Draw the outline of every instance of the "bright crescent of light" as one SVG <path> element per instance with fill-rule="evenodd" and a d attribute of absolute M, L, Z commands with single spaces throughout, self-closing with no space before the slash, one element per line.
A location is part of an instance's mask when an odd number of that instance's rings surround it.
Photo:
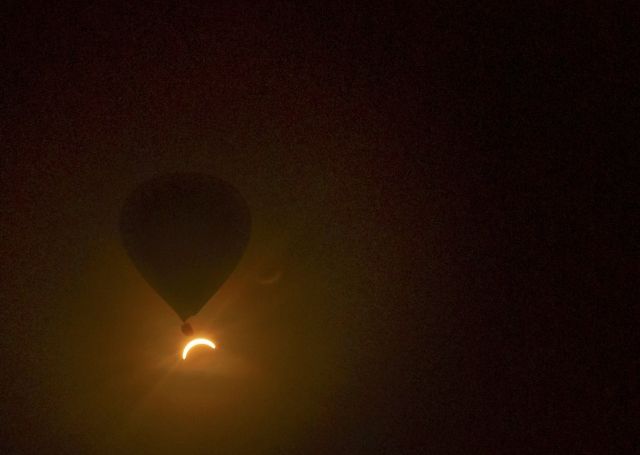
<path fill-rule="evenodd" d="M 207 339 L 203 338 L 198 338 L 192 340 L 184 347 L 182 355 L 183 360 L 186 360 L 187 355 L 192 348 L 198 345 L 205 345 L 215 350 L 216 349 L 216 345 L 211 341 Z"/>

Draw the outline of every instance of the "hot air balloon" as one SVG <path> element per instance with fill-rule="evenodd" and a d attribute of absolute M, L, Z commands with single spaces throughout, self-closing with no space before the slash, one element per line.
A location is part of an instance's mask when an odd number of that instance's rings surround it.
<path fill-rule="evenodd" d="M 249 239 L 251 222 L 248 206 L 238 191 L 228 183 L 208 175 L 196 173 L 176 173 L 155 178 L 142 184 L 134 190 L 126 200 L 121 212 L 120 227 L 123 246 L 134 264 L 143 277 L 173 309 L 183 322 L 182 330 L 187 336 L 192 333 L 191 327 L 186 321 L 201 309 L 226 280 L 241 259 Z"/>

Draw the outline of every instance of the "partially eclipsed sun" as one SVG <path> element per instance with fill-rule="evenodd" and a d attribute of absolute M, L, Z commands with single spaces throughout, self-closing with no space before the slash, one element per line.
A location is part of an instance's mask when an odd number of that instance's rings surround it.
<path fill-rule="evenodd" d="M 215 350 L 217 346 L 213 342 L 207 339 L 203 338 L 192 339 L 183 349 L 182 356 L 183 360 L 186 360 L 188 354 L 191 349 L 196 346 L 201 345 L 205 345 Z"/>

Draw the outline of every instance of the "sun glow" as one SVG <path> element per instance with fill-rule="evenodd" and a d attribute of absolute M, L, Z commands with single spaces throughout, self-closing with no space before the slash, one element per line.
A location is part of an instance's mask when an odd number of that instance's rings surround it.
<path fill-rule="evenodd" d="M 205 345 L 215 350 L 217 346 L 213 342 L 207 339 L 203 338 L 194 339 L 187 343 L 183 350 L 182 355 L 183 360 L 186 360 L 188 354 L 191 349 L 196 346 L 201 345 Z"/>

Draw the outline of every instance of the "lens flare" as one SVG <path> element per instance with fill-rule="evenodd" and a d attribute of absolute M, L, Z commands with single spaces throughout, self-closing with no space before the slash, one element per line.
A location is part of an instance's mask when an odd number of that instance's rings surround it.
<path fill-rule="evenodd" d="M 197 338 L 187 343 L 183 350 L 182 355 L 183 360 L 186 360 L 188 354 L 191 349 L 196 346 L 200 345 L 204 345 L 209 347 L 215 350 L 216 346 L 213 342 L 207 339 L 203 338 Z"/>

